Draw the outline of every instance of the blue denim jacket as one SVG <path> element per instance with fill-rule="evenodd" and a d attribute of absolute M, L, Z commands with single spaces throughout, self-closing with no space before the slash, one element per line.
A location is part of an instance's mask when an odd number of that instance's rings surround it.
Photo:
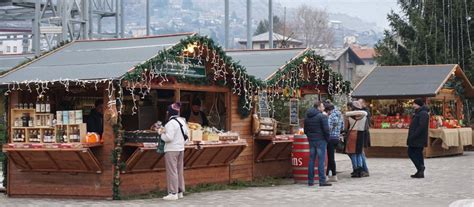
<path fill-rule="evenodd" d="M 336 107 L 329 116 L 328 119 L 330 132 L 330 136 L 333 137 L 338 137 L 340 134 L 344 124 L 341 112 Z"/>

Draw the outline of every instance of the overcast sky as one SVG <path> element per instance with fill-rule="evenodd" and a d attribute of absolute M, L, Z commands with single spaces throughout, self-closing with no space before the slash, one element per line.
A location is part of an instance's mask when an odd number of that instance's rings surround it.
<path fill-rule="evenodd" d="M 303 4 L 305 4 L 321 8 L 331 13 L 344 13 L 351 16 L 355 16 L 369 22 L 374 22 L 380 27 L 384 28 L 388 28 L 388 22 L 386 18 L 388 14 L 392 9 L 397 12 L 399 11 L 396 0 L 274 0 L 274 2 L 278 2 L 287 7 L 297 7 Z"/>

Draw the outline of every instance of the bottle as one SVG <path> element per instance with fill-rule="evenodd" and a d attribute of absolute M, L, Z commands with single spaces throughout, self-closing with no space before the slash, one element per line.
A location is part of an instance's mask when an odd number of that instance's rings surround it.
<path fill-rule="evenodd" d="M 39 98 L 37 98 L 35 112 L 41 112 L 41 106 L 39 100 Z"/>
<path fill-rule="evenodd" d="M 20 126 L 19 122 L 20 124 L 19 118 L 15 118 L 14 125 L 15 127 L 19 127 Z"/>
<path fill-rule="evenodd" d="M 48 143 L 50 143 L 50 139 L 49 130 L 45 130 L 43 138 L 43 142 Z"/>
<path fill-rule="evenodd" d="M 41 111 L 39 111 L 43 113 L 46 112 L 46 105 L 43 99 L 40 104 L 41 108 Z"/>
<path fill-rule="evenodd" d="M 28 121 L 28 127 L 33 127 L 34 125 L 34 119 L 35 118 L 31 117 L 30 118 Z"/>
<path fill-rule="evenodd" d="M 39 116 L 40 117 L 36 119 L 36 126 L 42 126 L 41 119 L 43 117 Z"/>
<path fill-rule="evenodd" d="M 50 109 L 49 97 L 47 97 L 45 108 L 45 112 L 49 113 L 51 108 Z"/>
<path fill-rule="evenodd" d="M 30 103 L 28 109 L 34 109 L 33 103 Z"/>
<path fill-rule="evenodd" d="M 68 142 L 67 132 L 66 131 L 66 127 L 64 127 L 62 131 L 63 131 L 62 142 L 64 143 Z"/>

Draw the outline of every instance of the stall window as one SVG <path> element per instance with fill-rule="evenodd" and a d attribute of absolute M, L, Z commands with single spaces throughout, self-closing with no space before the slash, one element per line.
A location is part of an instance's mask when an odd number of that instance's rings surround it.
<path fill-rule="evenodd" d="M 265 49 L 265 44 L 263 43 L 260 44 L 260 49 Z"/>
<path fill-rule="evenodd" d="M 227 124 L 228 116 L 227 118 L 226 97 L 226 93 L 201 92 L 189 91 L 181 91 L 181 95 L 180 100 L 182 104 L 182 113 L 183 117 L 187 118 L 191 122 L 201 121 L 203 122 L 205 118 L 209 127 L 214 127 L 221 130 L 227 130 Z M 199 102 L 201 106 L 196 106 Z M 200 118 L 200 114 L 202 115 Z"/>

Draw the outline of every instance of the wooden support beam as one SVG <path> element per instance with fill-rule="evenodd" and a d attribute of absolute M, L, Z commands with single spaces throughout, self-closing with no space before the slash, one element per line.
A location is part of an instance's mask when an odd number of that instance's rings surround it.
<path fill-rule="evenodd" d="M 80 161 L 81 165 L 85 168 L 85 171 L 91 171 L 90 167 L 89 167 L 82 157 L 82 156 L 79 151 L 77 151 L 73 154 L 77 154 L 76 155 Z M 84 153 L 88 153 L 86 152 L 81 152 Z"/>
<path fill-rule="evenodd" d="M 224 148 L 225 147 L 222 147 L 218 149 L 214 155 L 215 156 L 211 156 L 213 157 L 208 161 L 207 165 L 210 165 L 219 154 Z"/>
<path fill-rule="evenodd" d="M 52 157 L 48 151 L 45 151 L 45 153 L 46 155 L 55 166 L 56 169 L 59 170 L 60 170 L 60 168 L 58 164 L 56 162 Z"/>
<path fill-rule="evenodd" d="M 256 159 L 257 162 L 263 161 L 261 160 L 274 148 L 274 144 L 272 142 L 268 142 L 264 149 L 259 153 Z"/>

